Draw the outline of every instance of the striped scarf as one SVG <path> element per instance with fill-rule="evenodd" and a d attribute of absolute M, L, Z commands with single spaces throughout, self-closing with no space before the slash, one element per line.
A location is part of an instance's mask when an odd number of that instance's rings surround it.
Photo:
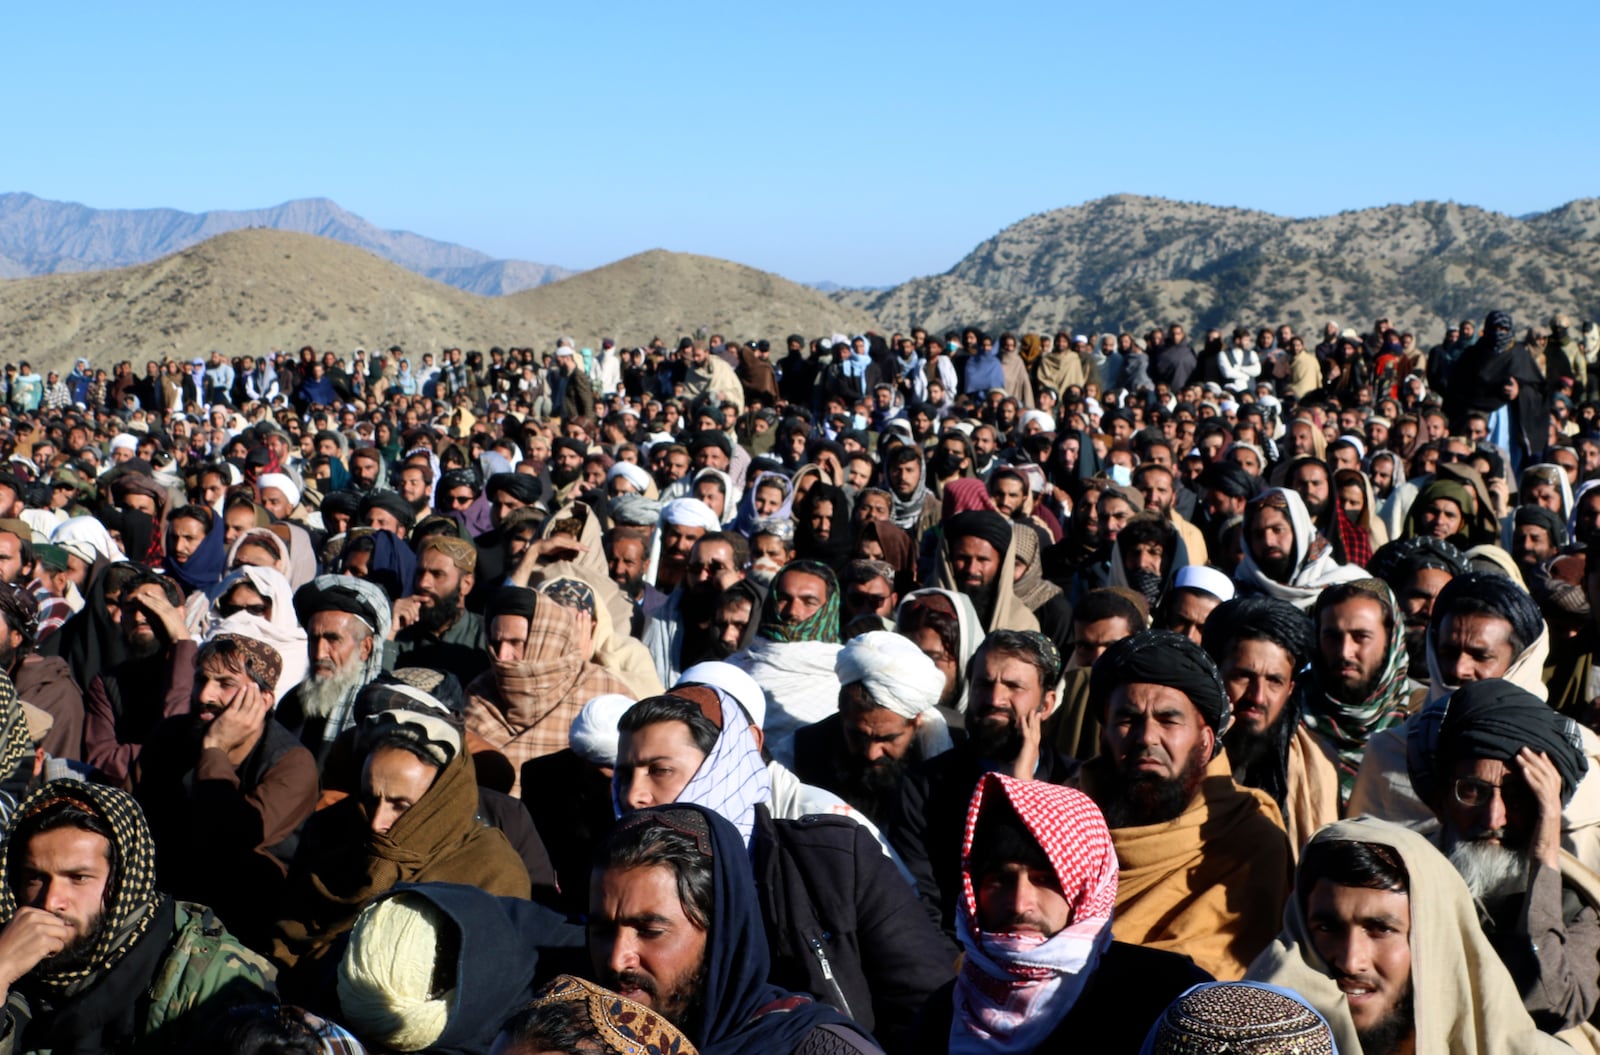
<path fill-rule="evenodd" d="M 833 570 L 821 562 L 801 559 L 793 561 L 783 567 L 773 579 L 774 586 L 788 571 L 802 572 L 824 580 L 827 597 L 822 606 L 808 618 L 792 623 L 783 621 L 778 612 L 776 601 L 769 595 L 768 600 L 763 606 L 757 633 L 758 637 L 778 643 L 809 642 L 837 643 L 840 639 L 838 584 Z"/>

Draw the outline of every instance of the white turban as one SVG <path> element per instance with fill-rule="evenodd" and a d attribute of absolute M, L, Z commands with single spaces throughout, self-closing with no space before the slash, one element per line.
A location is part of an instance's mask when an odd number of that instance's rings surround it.
<path fill-rule="evenodd" d="M 709 532 L 720 531 L 722 525 L 720 520 L 713 510 L 703 502 L 692 498 L 680 498 L 667 503 L 662 509 L 660 516 L 660 525 L 697 526 Z"/>
<path fill-rule="evenodd" d="M 619 476 L 629 481 L 640 495 L 645 493 L 653 481 L 649 473 L 637 464 L 625 461 L 618 461 L 609 468 L 606 474 L 607 483 Z"/>
<path fill-rule="evenodd" d="M 594 697 L 586 703 L 569 727 L 569 746 L 576 755 L 593 766 L 615 766 L 618 752 L 620 735 L 618 727 L 621 717 L 637 702 L 625 695 L 613 693 Z"/>
<path fill-rule="evenodd" d="M 1218 570 L 1208 566 L 1196 565 L 1188 565 L 1178 570 L 1171 585 L 1173 589 L 1185 588 L 1198 590 L 1212 595 L 1224 602 L 1234 599 L 1235 594 L 1234 581 Z"/>
<path fill-rule="evenodd" d="M 951 740 L 944 717 L 937 707 L 946 686 L 946 676 L 925 653 L 907 637 L 888 631 L 871 631 L 851 639 L 835 656 L 835 671 L 841 687 L 859 682 L 876 704 L 906 719 L 919 721 L 917 735 L 925 759 L 951 749 Z"/>
<path fill-rule="evenodd" d="M 283 474 L 270 473 L 257 476 L 256 483 L 259 492 L 270 488 L 278 490 L 283 494 L 291 509 L 299 504 L 300 498 L 300 492 L 291 478 Z"/>
<path fill-rule="evenodd" d="M 758 728 L 763 728 L 767 707 L 766 693 L 748 672 L 729 663 L 718 661 L 707 661 L 693 665 L 682 673 L 673 688 L 686 685 L 706 685 L 721 689 L 735 699 L 746 712 L 752 725 Z"/>
<path fill-rule="evenodd" d="M 1029 409 L 1022 415 L 1022 425 L 1026 425 L 1035 422 L 1039 423 L 1043 432 L 1056 432 L 1056 423 L 1053 417 L 1046 411 L 1035 409 Z"/>
<path fill-rule="evenodd" d="M 112 452 L 122 449 L 137 451 L 139 439 L 130 433 L 120 433 L 111 440 L 109 448 Z"/>

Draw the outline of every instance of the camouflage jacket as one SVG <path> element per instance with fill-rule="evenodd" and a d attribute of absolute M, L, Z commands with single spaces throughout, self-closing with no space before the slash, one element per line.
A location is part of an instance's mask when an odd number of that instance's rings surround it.
<path fill-rule="evenodd" d="M 140 1032 L 113 1050 L 137 1055 L 194 1050 L 213 1020 L 231 1007 L 251 1000 L 276 999 L 275 968 L 232 936 L 208 907 L 181 901 L 175 904 L 173 933 L 160 962 L 139 999 Z M 50 1055 L 50 1038 L 29 1036 L 28 1027 L 32 1017 L 26 997 L 13 987 L 4 1007 L 5 1019 L 0 1036 L 0 1055 Z M 71 1014 L 70 1003 L 62 1013 Z"/>

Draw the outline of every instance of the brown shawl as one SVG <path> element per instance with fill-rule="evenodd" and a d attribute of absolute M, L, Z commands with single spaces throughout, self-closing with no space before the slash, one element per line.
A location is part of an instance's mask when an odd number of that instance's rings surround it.
<path fill-rule="evenodd" d="M 1113 933 L 1116 940 L 1186 954 L 1221 981 L 1241 979 L 1250 963 L 1275 937 L 1293 874 L 1292 852 L 1276 805 L 1267 793 L 1235 784 L 1225 752 L 1219 752 L 1209 765 L 1199 792 L 1179 818 L 1164 824 L 1111 830 L 1120 866 L 1119 887 Z M 1098 759 L 1085 768 L 1085 785 L 1089 788 L 1098 771 L 1104 780 L 1106 760 Z"/>

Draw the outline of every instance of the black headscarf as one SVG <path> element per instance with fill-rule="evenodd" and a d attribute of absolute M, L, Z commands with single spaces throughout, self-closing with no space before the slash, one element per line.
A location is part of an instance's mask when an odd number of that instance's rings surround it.
<path fill-rule="evenodd" d="M 514 472 L 495 473 L 489 477 L 484 488 L 484 495 L 490 495 L 496 492 L 504 492 L 526 505 L 531 505 L 539 500 L 541 489 L 538 479 L 529 474 Z"/>
<path fill-rule="evenodd" d="M 1567 543 L 1566 524 L 1559 514 L 1542 506 L 1534 505 L 1524 505 L 1517 508 L 1514 519 L 1514 526 L 1529 524 L 1544 528 L 1549 535 L 1553 545 L 1558 549 L 1565 547 Z"/>
<path fill-rule="evenodd" d="M 1443 616 L 1450 611 L 1456 598 L 1464 595 L 1487 603 L 1508 620 L 1524 649 L 1534 644 L 1544 629 L 1543 617 L 1531 595 L 1504 574 L 1485 572 L 1471 572 L 1456 577 L 1439 591 L 1434 600 L 1429 630 L 1430 641 L 1438 632 Z"/>
<path fill-rule="evenodd" d="M 1012 545 L 1013 534 L 1011 522 L 999 513 L 988 510 L 973 510 L 956 514 L 944 522 L 944 532 L 947 542 L 952 545 L 961 538 L 976 537 L 990 544 L 1002 559 Z"/>
<path fill-rule="evenodd" d="M 810 488 L 794 512 L 795 530 L 794 548 L 797 558 L 817 561 L 837 569 L 847 557 L 851 545 L 849 500 L 841 487 L 819 482 Z M 817 537 L 810 524 L 812 513 L 818 503 L 824 501 L 832 502 L 829 538 L 824 541 Z"/>
<path fill-rule="evenodd" d="M 1220 751 L 1224 734 L 1231 722 L 1231 705 L 1214 662 L 1204 650 L 1185 636 L 1166 630 L 1145 630 L 1111 645 L 1095 662 L 1090 675 L 1090 698 L 1104 708 L 1115 688 L 1132 683 L 1147 683 L 1175 688 L 1187 696 L 1216 734 L 1216 750 Z"/>
<path fill-rule="evenodd" d="M 1522 688 L 1501 678 L 1471 682 L 1429 703 L 1408 725 L 1407 767 L 1413 789 L 1426 801 L 1437 799 L 1458 761 L 1490 758 L 1514 768 L 1516 755 L 1524 746 L 1547 755 L 1562 777 L 1562 803 L 1568 802 L 1589 767 L 1577 725 Z"/>

